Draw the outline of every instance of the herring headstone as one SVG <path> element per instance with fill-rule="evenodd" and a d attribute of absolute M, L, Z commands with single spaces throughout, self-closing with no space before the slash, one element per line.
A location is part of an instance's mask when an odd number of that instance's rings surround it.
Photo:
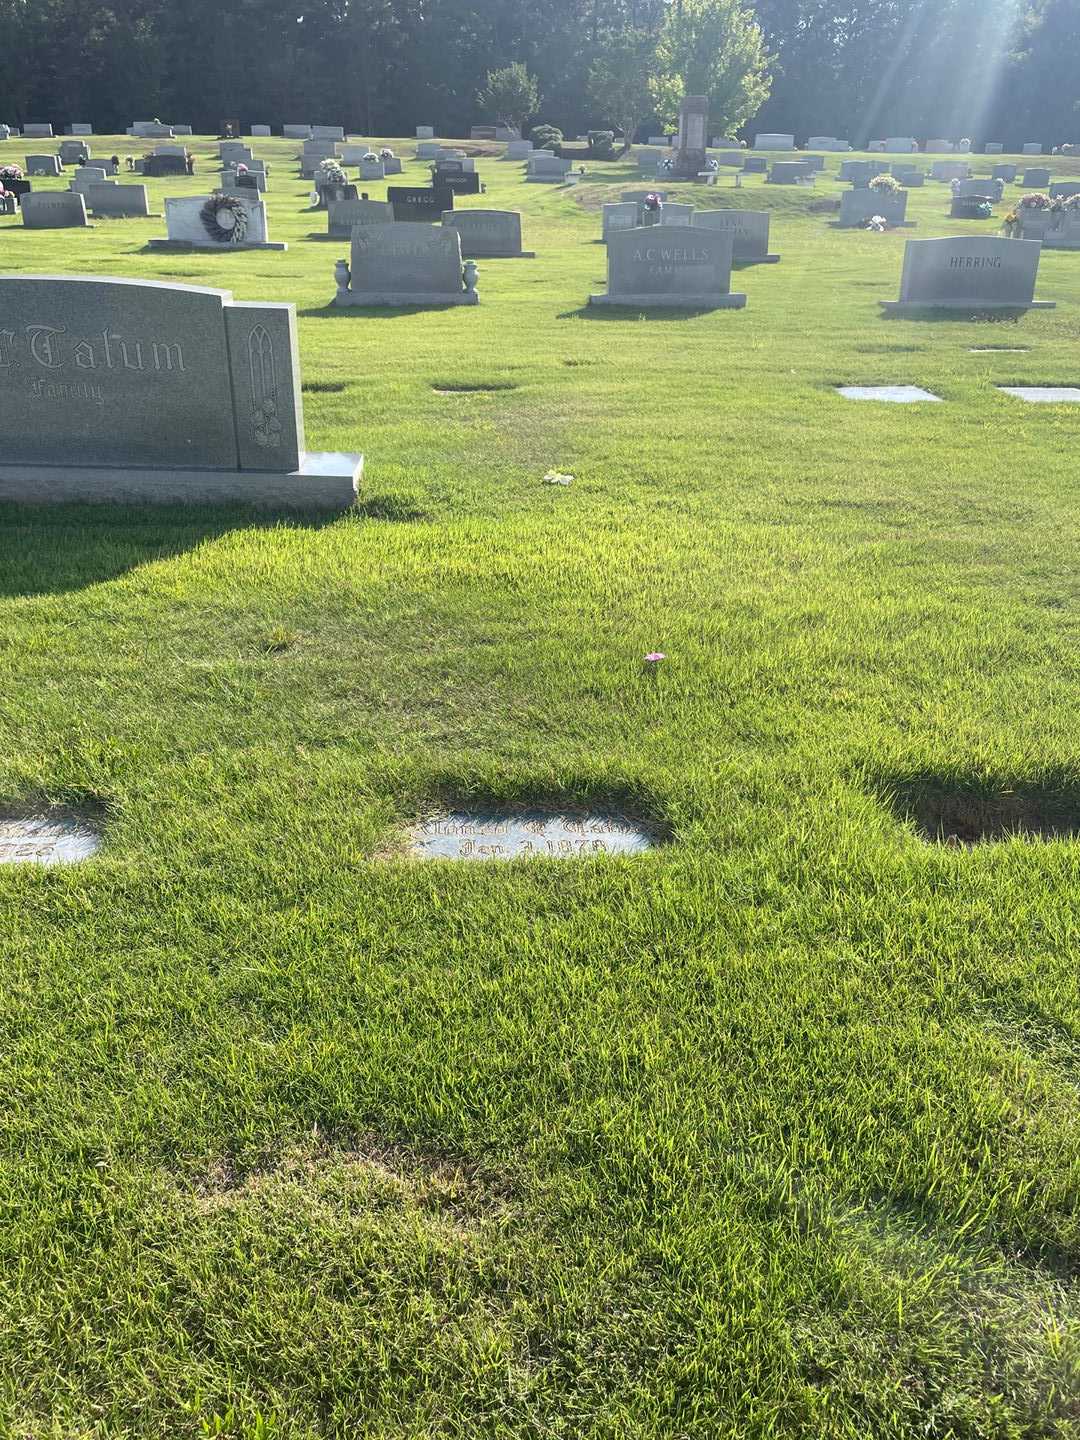
<path fill-rule="evenodd" d="M 1054 308 L 1054 302 L 1035 301 L 1034 292 L 1041 250 L 1039 242 L 991 236 L 970 236 L 907 241 L 898 302 L 882 302 L 886 310 L 893 312 L 923 308 L 937 308 L 975 312 Z"/>

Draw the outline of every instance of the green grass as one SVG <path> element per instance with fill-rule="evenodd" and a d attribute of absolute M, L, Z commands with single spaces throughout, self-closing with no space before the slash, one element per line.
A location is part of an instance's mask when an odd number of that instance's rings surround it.
<path fill-rule="evenodd" d="M 199 256 L 143 251 L 163 220 L 102 222 L 92 231 L 30 232 L 0 220 L 3 269 L 171 278 L 298 305 L 309 444 L 367 454 L 362 506 L 330 523 L 212 511 L 0 508 L 0 798 L 107 807 L 107 844 L 98 859 L 66 871 L 0 869 L 0 1246 L 0 1432 L 22 1440 L 529 1437 L 1009 1440 L 1080 1435 L 1080 853 L 1074 840 L 941 846 L 922 839 L 912 807 L 927 792 L 1068 802 L 1080 786 L 1077 408 L 1021 405 L 995 383 L 1078 383 L 1080 255 L 1045 254 L 1037 293 L 1059 307 L 1001 323 L 882 318 L 877 300 L 896 298 L 906 238 L 995 230 L 995 222 L 949 222 L 946 186 L 911 192 L 912 230 L 881 236 L 833 230 L 809 205 L 841 188 L 692 190 L 696 201 L 770 207 L 780 265 L 739 271 L 748 309 L 701 315 L 587 313 L 586 296 L 603 285 L 599 181 L 576 194 L 520 182 L 520 167 L 487 162 L 488 204 L 521 208 L 530 260 L 480 262 L 480 307 L 434 312 L 329 312 L 338 246 L 319 242 L 285 141 L 255 142 L 271 162 L 270 227 L 289 252 Z M 385 860 L 404 824 L 438 799 L 579 800 L 614 795 L 671 829 L 672 842 L 636 860 L 454 867 Z M 948 404 L 896 408 L 841 401 L 833 385 L 923 384 Z M 196 180 L 149 182 L 154 199 L 206 189 Z M 639 177 L 619 164 L 604 171 L 614 193 Z M 670 657 L 655 677 L 640 662 L 653 648 Z M 969 354 L 978 345 L 1028 346 L 1021 354 Z"/>

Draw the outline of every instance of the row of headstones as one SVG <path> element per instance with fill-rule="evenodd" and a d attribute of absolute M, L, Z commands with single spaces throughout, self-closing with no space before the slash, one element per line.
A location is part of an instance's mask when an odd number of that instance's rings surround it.
<path fill-rule="evenodd" d="M 609 245 L 612 236 L 625 231 L 658 226 L 685 226 L 730 234 L 733 242 L 732 259 L 748 263 L 776 263 L 781 257 L 769 252 L 770 212 L 728 209 L 697 210 L 692 204 L 668 203 L 664 191 L 622 191 L 621 201 L 602 205 L 602 241 Z M 659 208 L 649 209 L 657 199 L 660 203 Z"/>
<path fill-rule="evenodd" d="M 891 137 L 869 143 L 866 148 L 869 153 L 905 154 L 922 152 L 928 154 L 971 153 L 972 148 L 970 140 L 954 142 L 938 138 L 928 139 L 921 148 L 916 138 L 909 137 Z M 754 136 L 754 149 L 770 151 L 789 151 L 797 149 L 794 134 L 767 133 Z M 848 141 L 829 136 L 809 136 L 805 149 L 843 153 L 851 151 L 852 147 Z M 1020 153 L 1024 155 L 1041 155 L 1045 149 L 1039 142 L 1028 142 L 1023 145 Z M 999 142 L 986 142 L 983 152 L 988 155 L 1004 153 L 1004 144 Z"/>

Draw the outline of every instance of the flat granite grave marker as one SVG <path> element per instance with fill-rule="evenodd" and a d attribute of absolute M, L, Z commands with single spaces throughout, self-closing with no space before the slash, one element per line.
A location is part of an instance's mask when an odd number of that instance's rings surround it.
<path fill-rule="evenodd" d="M 294 306 L 287 304 L 234 302 L 229 291 L 157 282 L 96 277 L 0 275 L 0 431 L 6 438 L 0 465 L 0 498 L 32 503 L 76 500 L 232 502 L 341 508 L 353 503 L 363 458 L 356 454 L 306 454 Z"/>
<path fill-rule="evenodd" d="M 285 242 L 272 242 L 268 239 L 266 206 L 255 198 L 257 192 L 229 194 L 219 191 L 212 195 L 172 197 L 165 200 L 166 238 L 149 240 L 148 247 L 154 249 L 175 248 L 236 251 L 257 249 L 283 251 L 288 248 Z"/>
<path fill-rule="evenodd" d="M 997 386 L 1001 392 L 1030 403 L 1067 403 L 1071 404 L 1080 403 L 1080 388 L 1070 387 L 1023 386 Z"/>
<path fill-rule="evenodd" d="M 637 855 L 655 847 L 656 842 L 646 829 L 621 815 L 600 812 L 555 814 L 544 811 L 524 811 L 519 813 L 456 811 L 430 817 L 412 827 L 408 833 L 410 848 L 419 859 L 436 860 L 505 861 L 515 859 L 581 859 L 612 855 Z"/>
<path fill-rule="evenodd" d="M 521 247 L 521 217 L 520 212 L 480 209 L 457 211 L 447 210 L 441 217 L 441 224 L 456 229 L 460 237 L 462 257 L 466 259 L 497 258 L 534 258 L 535 252 L 526 252 Z"/>
<path fill-rule="evenodd" d="M 334 238 L 351 239 L 353 228 L 357 225 L 386 224 L 395 222 L 394 208 L 389 202 L 366 200 L 357 198 L 330 202 L 327 208 L 328 222 L 328 234 Z"/>
<path fill-rule="evenodd" d="M 849 386 L 837 387 L 837 393 L 845 399 L 860 401 L 870 401 L 905 404 L 925 402 L 943 403 L 940 397 L 920 387 L 909 385 L 893 385 L 891 386 Z"/>
<path fill-rule="evenodd" d="M 730 291 L 733 238 L 730 232 L 704 230 L 690 226 L 679 232 L 660 226 L 649 226 L 610 233 L 607 247 L 608 293 L 590 295 L 588 304 L 647 308 L 721 309 L 745 307 L 746 295 Z"/>
<path fill-rule="evenodd" d="M 459 233 L 453 227 L 395 220 L 394 224 L 355 226 L 352 236 L 351 265 L 339 260 L 334 270 L 338 288 L 332 303 L 339 306 L 354 307 L 430 305 L 477 305 L 475 262 L 463 266 Z"/>
<path fill-rule="evenodd" d="M 40 229 L 86 227 L 88 223 L 84 196 L 77 191 L 39 192 L 23 195 L 20 204 L 23 225 L 27 228 Z"/>
<path fill-rule="evenodd" d="M 1055 302 L 1035 301 L 1034 292 L 1041 250 L 1040 242 L 991 236 L 969 236 L 907 241 L 898 302 L 881 302 L 885 310 L 893 313 L 930 308 L 976 312 L 1055 308 Z"/>
<path fill-rule="evenodd" d="M 732 259 L 744 263 L 778 263 L 781 255 L 769 252 L 770 212 L 717 209 L 696 211 L 690 223 L 694 229 L 704 228 L 731 234 L 733 243 Z"/>
<path fill-rule="evenodd" d="M 72 864 L 91 858 L 101 846 L 100 833 L 85 820 L 63 814 L 49 813 L 43 815 L 14 817 L 0 816 L 0 864 L 35 864 L 47 866 Z"/>

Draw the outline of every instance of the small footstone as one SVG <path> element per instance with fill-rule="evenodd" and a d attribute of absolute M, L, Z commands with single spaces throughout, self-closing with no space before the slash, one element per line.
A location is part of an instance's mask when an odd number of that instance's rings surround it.
<path fill-rule="evenodd" d="M 838 393 L 845 398 L 860 401 L 876 401 L 890 403 L 941 402 L 941 398 L 916 386 L 852 386 L 838 387 Z"/>
<path fill-rule="evenodd" d="M 70 864 L 90 858 L 100 849 L 101 837 L 87 822 L 68 817 L 37 816 L 20 818 L 0 817 L 0 864 L 35 864 L 48 866 Z"/>
<path fill-rule="evenodd" d="M 412 853 L 420 859 L 505 860 L 524 858 L 582 859 L 605 855 L 633 855 L 655 847 L 656 841 L 643 827 L 621 815 L 606 812 L 564 813 L 555 814 L 537 810 L 512 813 L 455 811 L 433 816 L 411 828 L 408 836 Z"/>
<path fill-rule="evenodd" d="M 1080 403 L 1080 388 L 1072 387 L 1029 387 L 1021 386 L 1015 387 L 999 386 L 998 389 L 1003 393 L 1011 395 L 1029 403 Z"/>

